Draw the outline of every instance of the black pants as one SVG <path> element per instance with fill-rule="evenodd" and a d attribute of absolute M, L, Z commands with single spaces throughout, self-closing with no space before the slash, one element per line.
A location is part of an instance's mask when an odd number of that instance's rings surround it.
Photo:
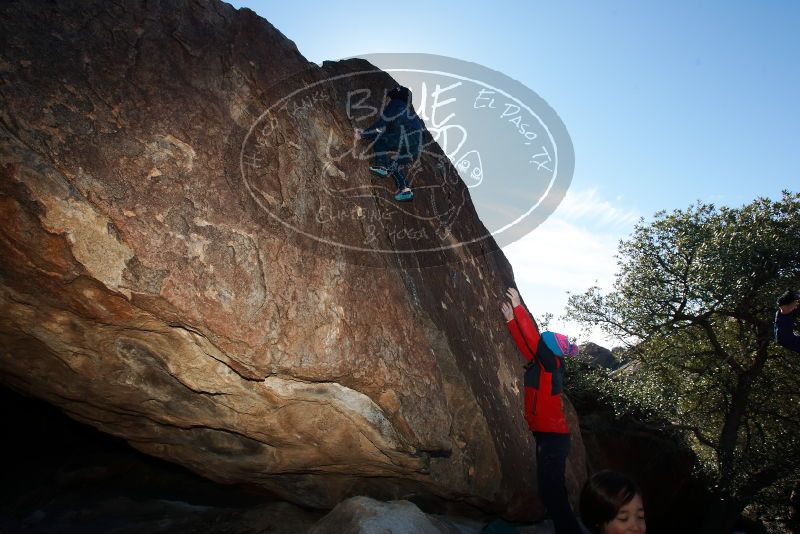
<path fill-rule="evenodd" d="M 582 530 L 579 525 L 570 504 L 566 487 L 565 476 L 566 461 L 570 447 L 570 435 L 550 432 L 533 432 L 536 440 L 537 452 L 537 477 L 540 496 L 554 523 L 556 534 L 581 534 Z"/>
<path fill-rule="evenodd" d="M 422 130 L 412 132 L 385 132 L 379 135 L 375 141 L 373 147 L 375 165 L 389 169 L 395 181 L 397 188 L 401 190 L 409 187 L 403 167 L 412 163 L 419 157 L 422 146 Z M 389 155 L 392 151 L 394 154 L 390 163 Z"/>

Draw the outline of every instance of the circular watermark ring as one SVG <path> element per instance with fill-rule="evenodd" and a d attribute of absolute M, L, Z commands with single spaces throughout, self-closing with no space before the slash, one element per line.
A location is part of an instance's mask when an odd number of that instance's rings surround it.
<path fill-rule="evenodd" d="M 531 89 L 503 74 L 474 63 L 431 54 L 369 54 L 337 62 L 327 62 L 285 82 L 272 104 L 253 122 L 242 143 L 239 160 L 244 186 L 261 209 L 294 233 L 329 248 L 369 255 L 438 253 L 487 241 L 502 247 L 524 236 L 547 218 L 564 197 L 574 170 L 574 150 L 566 128 L 554 110 Z M 411 104 L 395 116 L 387 116 L 387 92 L 398 85 L 411 89 Z M 414 192 L 414 202 L 396 201 L 393 194 L 406 185 Z M 377 125 L 378 137 L 363 140 L 353 130 Z M 369 174 L 370 160 L 377 167 L 390 171 L 391 175 Z M 416 141 L 409 141 L 417 124 L 424 127 Z M 311 210 L 305 199 L 317 195 Z M 306 161 L 301 173 L 293 163 Z"/>

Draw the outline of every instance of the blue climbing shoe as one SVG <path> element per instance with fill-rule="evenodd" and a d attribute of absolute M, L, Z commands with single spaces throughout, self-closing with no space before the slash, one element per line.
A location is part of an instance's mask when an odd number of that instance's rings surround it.
<path fill-rule="evenodd" d="M 369 169 L 372 173 L 382 177 L 387 177 L 389 174 L 389 170 L 382 166 L 370 166 Z"/>
<path fill-rule="evenodd" d="M 409 191 L 401 191 L 397 193 L 394 197 L 396 201 L 412 201 L 414 196 L 412 190 L 407 190 Z"/>

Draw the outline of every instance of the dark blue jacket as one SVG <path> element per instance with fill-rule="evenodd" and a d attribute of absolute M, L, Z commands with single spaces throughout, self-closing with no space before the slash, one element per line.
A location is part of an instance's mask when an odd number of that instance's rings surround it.
<path fill-rule="evenodd" d="M 386 134 L 390 135 L 403 133 L 408 134 L 418 131 L 423 130 L 424 126 L 421 120 L 405 101 L 395 99 L 391 99 L 379 116 L 377 121 L 363 131 L 361 137 L 367 139 L 372 139 L 378 136 L 385 130 Z"/>
<path fill-rule="evenodd" d="M 800 353 L 800 336 L 795 335 L 793 331 L 795 318 L 800 314 L 800 309 L 798 309 L 788 314 L 783 314 L 778 310 L 775 317 L 774 328 L 775 341 L 782 346 L 796 352 Z"/>

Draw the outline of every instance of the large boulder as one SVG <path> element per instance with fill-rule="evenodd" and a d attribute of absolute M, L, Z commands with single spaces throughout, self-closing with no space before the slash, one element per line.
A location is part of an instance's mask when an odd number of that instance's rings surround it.
<path fill-rule="evenodd" d="M 0 9 L 0 332 L 0 380 L 9 387 L 46 400 L 75 419 L 122 438 L 139 450 L 183 465 L 217 482 L 256 484 L 301 505 L 329 508 L 348 496 L 365 494 L 380 498 L 413 498 L 434 508 L 476 507 L 518 518 L 535 518 L 543 513 L 536 497 L 534 446 L 522 416 L 521 363 L 497 307 L 514 274 L 493 239 L 473 240 L 486 233 L 456 172 L 448 162 L 446 187 L 430 191 L 430 200 L 401 211 L 359 161 L 332 157 L 330 148 L 348 146 L 354 123 L 334 101 L 348 80 L 326 85 L 309 107 L 275 117 L 264 112 L 292 90 L 365 67 L 359 60 L 314 65 L 305 60 L 291 41 L 251 11 L 212 0 L 123 3 L 68 1 L 4 3 Z M 575 412 L 568 407 L 575 440 L 567 476 L 574 494 L 586 474 Z M 365 210 L 397 219 L 419 239 L 402 241 L 396 232 L 375 232 L 361 217 Z M 375 89 L 374 106 L 392 79 L 380 72 L 367 80 Z M 398 254 L 379 253 L 346 244 L 369 243 Z M 269 161 L 258 163 L 246 150 L 257 145 Z M 442 169 L 441 157 L 423 160 L 423 169 Z M 435 234 L 443 212 L 449 216 L 445 234 Z M 346 196 L 353 187 L 370 191 L 367 195 Z"/>
<path fill-rule="evenodd" d="M 588 342 L 581 346 L 580 354 L 579 357 L 593 366 L 597 367 L 601 367 L 609 369 L 615 369 L 619 367 L 619 363 L 611 350 L 591 342 Z"/>
<path fill-rule="evenodd" d="M 309 530 L 309 534 L 364 534 L 381 533 L 404 534 L 439 534 L 459 531 L 454 528 L 449 528 L 435 518 L 431 519 L 412 503 L 404 500 L 383 502 L 361 496 L 347 499 L 339 504 Z"/>

